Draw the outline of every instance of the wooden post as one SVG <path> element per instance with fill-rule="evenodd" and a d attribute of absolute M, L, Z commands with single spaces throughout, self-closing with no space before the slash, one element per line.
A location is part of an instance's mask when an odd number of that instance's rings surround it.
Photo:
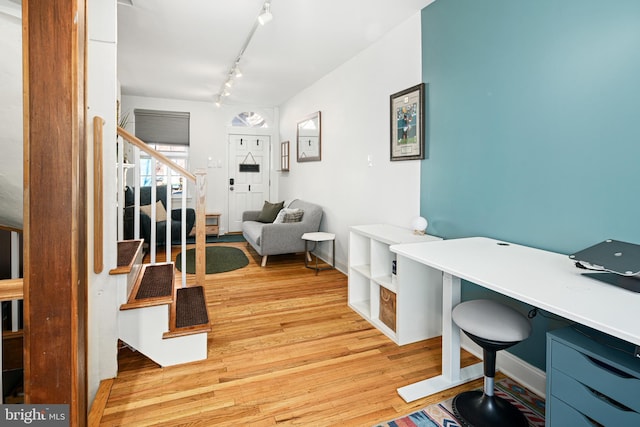
<path fill-rule="evenodd" d="M 24 277 L 25 403 L 70 404 L 69 425 L 86 426 L 87 400 L 87 363 L 86 359 L 88 258 L 87 253 L 87 211 L 85 109 L 85 0 L 23 0 L 24 155 Z"/>
<path fill-rule="evenodd" d="M 196 284 L 204 286 L 206 273 L 206 220 L 206 171 L 200 169 L 195 172 L 196 178 L 196 258 Z"/>

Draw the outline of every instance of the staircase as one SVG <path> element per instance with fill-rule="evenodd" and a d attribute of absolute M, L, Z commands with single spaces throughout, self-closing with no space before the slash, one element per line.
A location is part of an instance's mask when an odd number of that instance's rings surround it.
<path fill-rule="evenodd" d="M 207 355 L 207 334 L 211 330 L 203 286 L 205 282 L 205 216 L 206 172 L 201 170 L 191 173 L 153 149 L 144 142 L 122 128 L 117 126 L 117 207 L 117 266 L 108 272 L 115 277 L 115 288 L 107 287 L 101 291 L 102 315 L 98 321 L 100 331 L 101 351 L 105 353 L 103 371 L 108 375 L 117 371 L 115 342 L 119 340 L 164 367 L 206 359 Z M 176 273 L 172 262 L 156 263 L 156 214 L 155 205 L 151 204 L 150 226 L 151 234 L 148 244 L 150 264 L 143 264 L 143 250 L 144 240 L 140 238 L 140 191 L 135 191 L 135 199 L 132 206 L 134 223 L 133 240 L 123 240 L 123 221 L 126 205 L 124 194 L 127 170 L 133 171 L 133 184 L 136 188 L 140 182 L 140 151 L 150 156 L 151 183 L 151 200 L 156 200 L 157 182 L 156 176 L 157 164 L 162 164 L 181 177 L 182 183 L 180 209 L 180 220 L 183 224 L 180 240 L 181 251 L 186 253 L 186 193 L 191 192 L 195 200 L 196 260 L 195 285 L 187 286 L 186 267 L 183 262 L 180 284 L 176 284 Z M 102 213 L 104 209 L 102 179 L 94 179 L 94 273 L 101 273 L 103 266 L 103 254 Z M 104 169 L 102 155 L 102 128 L 104 120 L 96 115 L 94 119 L 94 176 L 102 177 Z M 171 221 L 173 215 L 166 215 L 165 259 L 171 259 L 172 245 Z M 171 213 L 173 200 L 171 192 L 167 191 L 164 205 Z M 124 151 L 132 151 L 133 164 L 128 164 L 125 171 Z"/>
<path fill-rule="evenodd" d="M 174 264 L 170 262 L 143 264 L 143 240 L 126 240 L 118 242 L 118 266 L 110 271 L 110 275 L 117 275 L 117 298 L 119 306 L 118 319 L 118 338 L 132 348 L 138 351 L 163 367 L 207 359 L 207 335 L 211 330 L 203 286 L 182 287 L 176 284 Z"/>

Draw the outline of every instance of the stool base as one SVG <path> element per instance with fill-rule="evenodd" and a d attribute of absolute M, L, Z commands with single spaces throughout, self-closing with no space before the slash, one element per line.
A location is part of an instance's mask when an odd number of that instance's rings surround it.
<path fill-rule="evenodd" d="M 526 427 L 529 425 L 527 420 L 523 413 L 510 403 L 504 399 L 497 396 L 489 396 L 480 391 L 476 390 L 461 393 L 454 397 L 452 404 L 454 414 L 464 427 Z"/>

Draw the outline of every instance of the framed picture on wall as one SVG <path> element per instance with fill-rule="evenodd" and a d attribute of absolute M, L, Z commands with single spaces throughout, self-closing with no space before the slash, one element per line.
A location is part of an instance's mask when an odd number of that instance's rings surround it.
<path fill-rule="evenodd" d="M 280 169 L 282 172 L 286 172 L 290 170 L 290 146 L 289 141 L 283 141 L 281 143 L 280 162 L 281 160 Z"/>
<path fill-rule="evenodd" d="M 390 140 L 390 160 L 394 161 L 401 160 L 417 160 L 425 158 L 424 100 L 425 86 L 424 82 L 417 85 L 391 95 L 390 98 L 390 125 L 391 131 Z"/>

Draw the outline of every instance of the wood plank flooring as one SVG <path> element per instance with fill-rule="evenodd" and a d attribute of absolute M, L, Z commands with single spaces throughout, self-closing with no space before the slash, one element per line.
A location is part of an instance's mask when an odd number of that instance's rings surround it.
<path fill-rule="evenodd" d="M 223 245 L 243 248 L 251 263 L 241 270 L 207 276 L 204 286 L 213 330 L 209 334 L 208 360 L 163 369 L 140 354 L 123 347 L 119 354 L 119 375 L 113 382 L 99 425 L 106 426 L 256 426 L 289 425 L 318 426 L 368 426 L 400 416 L 455 395 L 459 391 L 481 386 L 481 380 L 408 404 L 395 391 L 400 387 L 440 373 L 440 337 L 399 347 L 349 308 L 347 304 L 347 277 L 336 270 L 321 271 L 318 275 L 304 267 L 303 255 L 270 256 L 266 268 L 260 268 L 260 257 L 244 243 L 224 243 Z M 478 360 L 464 351 L 461 362 L 465 366 Z"/>

